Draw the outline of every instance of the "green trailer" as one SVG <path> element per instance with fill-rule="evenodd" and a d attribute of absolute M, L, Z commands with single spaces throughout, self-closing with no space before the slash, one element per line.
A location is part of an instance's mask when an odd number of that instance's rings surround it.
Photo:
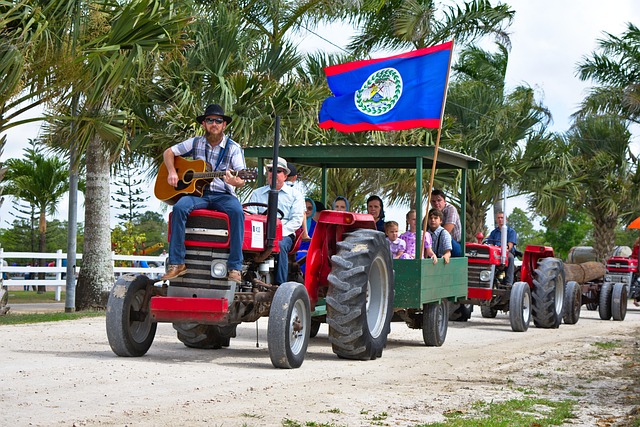
<path fill-rule="evenodd" d="M 429 346 L 441 346 L 446 338 L 448 319 L 448 301 L 453 302 L 467 298 L 467 257 L 451 258 L 449 265 L 439 261 L 435 266 L 430 259 L 421 259 L 416 252 L 416 259 L 396 259 L 379 263 L 373 267 L 364 266 L 368 276 L 366 287 L 366 314 L 364 331 L 357 331 L 366 335 L 381 336 L 377 343 L 361 342 L 368 350 L 356 352 L 359 356 L 354 358 L 374 358 L 381 355 L 389 328 L 386 319 L 393 321 L 405 321 L 410 328 L 422 329 L 425 344 Z M 327 196 L 327 170 L 331 168 L 416 169 L 416 211 L 422 214 L 425 210 L 423 203 L 423 177 L 431 171 L 435 157 L 437 170 L 457 170 L 461 173 L 462 195 L 466 192 L 466 174 L 468 169 L 478 169 L 479 161 L 471 157 L 445 149 L 435 150 L 435 146 L 383 145 L 316 145 L 280 146 L 278 155 L 293 163 L 322 169 L 322 202 L 326 204 Z M 328 258 L 317 262 L 326 268 L 312 268 L 312 275 L 308 271 L 304 280 L 312 306 L 312 337 L 317 331 L 320 321 L 328 321 L 330 332 L 330 339 L 337 354 L 349 358 L 353 345 L 345 344 L 336 330 L 347 327 L 326 317 L 341 317 L 326 314 L 332 310 L 332 283 L 343 283 L 335 277 L 344 274 L 337 265 L 345 261 L 340 254 L 343 237 L 360 228 L 374 228 L 372 217 L 365 214 L 343 214 L 331 210 L 319 218 L 319 223 L 327 223 L 327 228 L 313 236 L 310 251 L 322 251 L 315 259 Z M 263 165 L 275 156 L 273 147 L 249 147 L 244 149 L 246 159 L 257 159 L 258 171 L 264 171 Z M 386 291 L 383 286 L 374 285 L 385 273 L 385 262 L 392 263 L 391 292 Z M 350 313 L 359 307 L 338 305 L 338 309 Z M 422 224 L 418 219 L 416 241 L 421 242 Z M 460 215 L 464 230 L 465 205 L 463 196 Z M 385 300 L 393 300 L 393 310 L 385 310 Z M 351 256 L 354 245 L 349 245 L 346 256 Z"/>

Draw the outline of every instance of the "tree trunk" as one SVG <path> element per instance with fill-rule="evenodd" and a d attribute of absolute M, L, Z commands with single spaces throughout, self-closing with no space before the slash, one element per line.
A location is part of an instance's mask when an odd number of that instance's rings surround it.
<path fill-rule="evenodd" d="M 617 215 L 605 215 L 597 213 L 592 213 L 592 217 L 594 228 L 594 243 L 593 245 L 596 256 L 596 261 L 605 262 L 607 258 L 611 255 L 615 241 L 615 228 L 617 224 Z"/>
<path fill-rule="evenodd" d="M 564 264 L 565 276 L 565 281 L 575 281 L 581 284 L 603 278 L 606 273 L 606 267 L 600 262 L 594 261 L 590 261 L 579 264 Z"/>
<path fill-rule="evenodd" d="M 85 218 L 83 256 L 82 263 L 76 287 L 76 311 L 84 310 L 94 307 L 102 308 L 106 305 L 106 297 L 114 282 L 114 276 L 111 252 L 110 223 L 110 166 L 108 154 L 99 138 L 95 136 L 88 146 L 86 152 L 86 171 Z"/>
<path fill-rule="evenodd" d="M 39 253 L 46 253 L 46 214 L 45 207 L 42 207 L 39 217 Z M 42 294 L 46 292 L 46 285 L 37 285 L 37 293 Z M 41 266 L 46 266 L 48 262 L 44 259 L 38 259 L 36 265 Z M 44 281 L 46 278 L 45 273 L 38 273 L 38 280 Z"/>

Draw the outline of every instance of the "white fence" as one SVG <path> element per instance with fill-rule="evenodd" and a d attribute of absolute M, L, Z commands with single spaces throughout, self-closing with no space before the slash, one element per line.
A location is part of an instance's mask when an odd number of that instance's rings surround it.
<path fill-rule="evenodd" d="M 0 247 L 0 277 L 3 278 L 2 285 L 9 287 L 52 286 L 56 287 L 55 300 L 60 301 L 61 288 L 66 285 L 66 279 L 62 275 L 67 273 L 67 267 L 63 263 L 67 258 L 67 254 L 59 250 L 55 253 L 11 252 L 6 252 Z M 119 255 L 112 253 L 112 262 L 114 266 L 115 279 L 124 273 L 140 273 L 148 275 L 152 278 L 158 278 L 165 273 L 164 262 L 167 256 L 149 256 Z M 130 261 L 132 265 L 139 265 L 139 261 L 146 261 L 150 266 L 154 263 L 157 267 L 146 268 L 142 267 L 125 267 L 115 266 L 115 261 Z M 25 266 L 35 259 L 43 259 L 48 263 L 53 261 L 55 266 Z M 36 278 L 24 279 L 26 273 L 45 273 L 45 280 L 40 280 Z M 24 265 L 6 265 L 7 258 Z M 76 254 L 77 261 L 82 259 L 82 254 Z M 79 272 L 80 268 L 76 266 L 75 273 Z M 20 262 L 14 260 L 25 260 Z"/>

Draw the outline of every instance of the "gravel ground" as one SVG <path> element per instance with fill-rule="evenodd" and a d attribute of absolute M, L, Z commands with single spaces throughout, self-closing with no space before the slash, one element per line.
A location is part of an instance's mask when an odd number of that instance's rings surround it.
<path fill-rule="evenodd" d="M 624 425 L 640 400 L 637 354 L 640 328 L 640 311 L 630 305 L 625 322 L 601 321 L 596 312 L 583 309 L 577 325 L 563 325 L 554 331 L 532 327 L 525 333 L 511 332 L 507 315 L 500 313 L 496 319 L 482 319 L 477 308 L 469 322 L 450 322 L 446 343 L 437 349 L 424 346 L 420 330 L 411 330 L 402 323 L 394 323 L 382 358 L 364 362 L 339 359 L 332 353 L 325 324 L 310 344 L 304 364 L 297 370 L 278 370 L 271 366 L 266 343 L 266 319 L 256 324 L 241 324 L 228 350 L 191 350 L 178 341 L 171 324 L 160 324 L 153 344 L 146 356 L 139 358 L 119 358 L 112 353 L 106 337 L 104 317 L 61 322 L 0 327 L 0 399 L 2 406 L 0 425 L 37 426 L 65 425 L 138 426 L 208 425 L 219 426 L 280 426 L 284 420 L 340 426 L 414 426 L 444 419 L 444 414 L 451 411 L 469 412 L 473 402 L 487 402 L 534 396 L 556 400 L 574 399 L 576 416 L 567 426 L 607 426 Z M 611 349 L 594 343 L 615 343 Z"/>

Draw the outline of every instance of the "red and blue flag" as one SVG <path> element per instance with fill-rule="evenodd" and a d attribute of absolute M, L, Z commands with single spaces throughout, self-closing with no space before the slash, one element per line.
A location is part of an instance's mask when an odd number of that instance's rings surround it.
<path fill-rule="evenodd" d="M 453 44 L 453 40 L 446 43 L 385 58 L 358 61 L 326 67 L 327 82 L 334 96 L 328 98 L 324 101 L 319 114 L 319 126 L 326 129 L 333 128 L 342 132 L 351 132 L 371 130 L 385 131 L 418 128 L 440 128 Z"/>

